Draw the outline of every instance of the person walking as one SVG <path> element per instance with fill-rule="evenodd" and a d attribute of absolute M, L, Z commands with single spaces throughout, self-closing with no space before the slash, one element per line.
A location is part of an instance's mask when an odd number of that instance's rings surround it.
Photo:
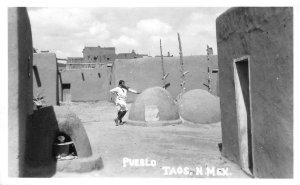
<path fill-rule="evenodd" d="M 125 115 L 128 110 L 126 103 L 127 93 L 128 91 L 133 93 L 136 94 L 140 94 L 140 92 L 138 92 L 135 90 L 131 89 L 125 85 L 125 81 L 124 80 L 120 80 L 119 82 L 119 86 L 116 87 L 110 90 L 110 92 L 116 94 L 116 97 L 115 102 L 118 108 L 118 113 L 117 118 L 114 119 L 116 126 L 123 123 L 122 120 L 122 119 Z"/>

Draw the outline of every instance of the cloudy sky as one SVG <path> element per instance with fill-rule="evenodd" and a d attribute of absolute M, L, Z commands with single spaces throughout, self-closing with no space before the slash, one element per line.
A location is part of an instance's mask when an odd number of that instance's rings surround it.
<path fill-rule="evenodd" d="M 40 50 L 49 50 L 56 53 L 58 57 L 64 58 L 69 56 L 78 57 L 82 56 L 82 49 L 86 46 L 116 47 L 116 53 L 129 52 L 133 49 L 138 53 L 145 54 L 149 54 L 153 56 L 160 54 L 159 45 L 159 40 L 162 39 L 164 56 L 169 50 L 172 55 L 179 55 L 178 47 L 177 32 L 179 32 L 181 37 L 183 52 L 184 55 L 193 55 L 206 54 L 206 45 L 212 46 L 216 54 L 216 38 L 215 21 L 218 16 L 229 8 L 206 8 L 202 7 L 198 8 L 181 8 L 177 7 L 171 8 L 152 8 L 148 7 L 140 8 L 129 8 L 125 7 L 119 8 L 106 8 L 28 8 L 28 11 L 32 28 L 33 42 L 34 47 Z"/>

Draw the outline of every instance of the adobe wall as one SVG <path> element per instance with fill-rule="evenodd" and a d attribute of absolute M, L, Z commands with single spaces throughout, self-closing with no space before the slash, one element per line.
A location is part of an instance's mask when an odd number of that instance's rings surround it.
<path fill-rule="evenodd" d="M 48 106 L 43 108 L 39 110 L 35 110 L 31 117 L 32 121 L 27 124 L 27 133 L 24 139 L 26 141 L 25 160 L 24 167 L 25 165 L 23 176 L 26 177 L 49 177 L 53 176 L 56 172 L 57 161 L 54 154 L 53 146 L 56 136 L 59 132 L 58 124 L 56 113 L 53 106 Z"/>
<path fill-rule="evenodd" d="M 110 68 L 106 67 L 107 66 L 103 66 L 99 68 L 90 69 L 70 70 L 63 71 L 61 74 L 63 84 L 64 83 L 70 83 L 71 85 L 70 94 L 71 92 L 71 101 L 92 101 L 105 100 L 109 100 L 109 74 Z"/>
<path fill-rule="evenodd" d="M 113 73 L 115 85 L 116 87 L 120 79 L 125 80 L 126 85 L 138 91 L 141 91 L 147 88 L 155 86 L 163 87 L 162 74 L 161 63 L 161 59 L 156 57 L 145 58 L 128 60 L 117 60 L 114 62 Z M 185 56 L 183 58 L 185 71 L 190 71 L 186 76 L 186 91 L 193 89 L 203 89 L 208 90 L 202 83 L 207 83 L 207 65 L 206 56 Z M 172 84 L 166 89 L 171 93 L 174 99 L 176 98 L 180 92 L 181 89 L 180 84 L 180 70 L 179 57 L 164 57 L 165 74 L 169 73 L 166 82 Z M 212 86 L 212 93 L 216 95 L 216 88 L 217 74 L 211 74 Z M 212 68 L 217 68 L 217 56 L 215 55 L 210 57 L 211 63 Z M 133 102 L 137 95 L 128 92 L 128 102 Z"/>
<path fill-rule="evenodd" d="M 84 58 L 82 57 L 67 57 L 67 63 L 83 63 L 84 62 Z"/>
<path fill-rule="evenodd" d="M 33 112 L 32 81 L 32 56 L 33 52 L 31 30 L 30 23 L 26 8 L 8 8 L 8 155 L 8 175 L 11 177 L 17 177 L 22 175 L 24 164 L 25 138 L 27 125 L 30 121 L 30 116 Z"/>
<path fill-rule="evenodd" d="M 121 53 L 117 54 L 116 59 L 130 59 L 139 58 L 143 58 L 143 55 L 136 54 L 134 51 L 130 53 Z"/>
<path fill-rule="evenodd" d="M 252 127 L 253 172 L 255 177 L 270 178 L 293 178 L 293 8 L 232 8 L 218 17 L 216 21 L 220 83 L 220 95 L 221 113 L 222 131 L 223 155 L 238 163 L 239 159 L 237 127 L 233 70 L 233 60 L 248 54 L 250 57 L 250 100 Z"/>
<path fill-rule="evenodd" d="M 33 55 L 33 65 L 36 66 L 37 72 L 33 68 L 33 96 L 35 97 L 39 94 L 44 97 L 47 106 L 52 105 L 58 105 L 58 83 L 57 70 L 57 66 L 56 55 L 53 53 L 36 53 L 34 54 Z"/>
<path fill-rule="evenodd" d="M 83 54 L 84 62 L 108 62 L 108 59 L 106 58 L 109 58 L 109 61 L 114 61 L 116 58 L 115 48 L 113 47 L 108 47 L 104 48 L 98 47 L 85 47 L 83 51 Z M 97 58 L 94 58 L 95 57 Z"/>

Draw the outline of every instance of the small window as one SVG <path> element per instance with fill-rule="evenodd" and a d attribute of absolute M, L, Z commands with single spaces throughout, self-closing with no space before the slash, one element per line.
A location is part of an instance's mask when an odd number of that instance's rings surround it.
<path fill-rule="evenodd" d="M 70 83 L 63 83 L 62 85 L 62 89 L 70 89 L 71 85 Z"/>
<path fill-rule="evenodd" d="M 85 81 L 84 74 L 82 73 L 81 72 L 82 80 Z"/>
<path fill-rule="evenodd" d="M 35 77 L 37 85 L 37 87 L 41 87 L 42 86 L 39 74 L 38 69 L 36 65 L 31 66 L 33 67 L 33 70 Z"/>
<path fill-rule="evenodd" d="M 98 77 L 101 78 L 101 74 L 99 73 L 98 72 Z"/>

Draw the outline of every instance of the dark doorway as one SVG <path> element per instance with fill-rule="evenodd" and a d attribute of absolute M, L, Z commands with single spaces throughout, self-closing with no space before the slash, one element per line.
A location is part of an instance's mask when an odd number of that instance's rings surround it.
<path fill-rule="evenodd" d="M 62 84 L 62 96 L 63 94 L 62 101 L 65 102 L 70 102 L 71 100 L 71 95 L 70 91 L 71 85 L 70 83 L 65 83 L 67 84 Z"/>
<path fill-rule="evenodd" d="M 244 171 L 251 175 L 252 175 L 253 171 L 252 147 L 252 138 L 251 119 L 250 100 L 251 102 L 250 96 L 249 69 L 250 61 L 248 56 L 237 59 L 233 61 L 234 72 L 235 95 L 236 105 L 237 118 L 238 130 L 239 146 L 240 160 L 241 166 Z"/>

